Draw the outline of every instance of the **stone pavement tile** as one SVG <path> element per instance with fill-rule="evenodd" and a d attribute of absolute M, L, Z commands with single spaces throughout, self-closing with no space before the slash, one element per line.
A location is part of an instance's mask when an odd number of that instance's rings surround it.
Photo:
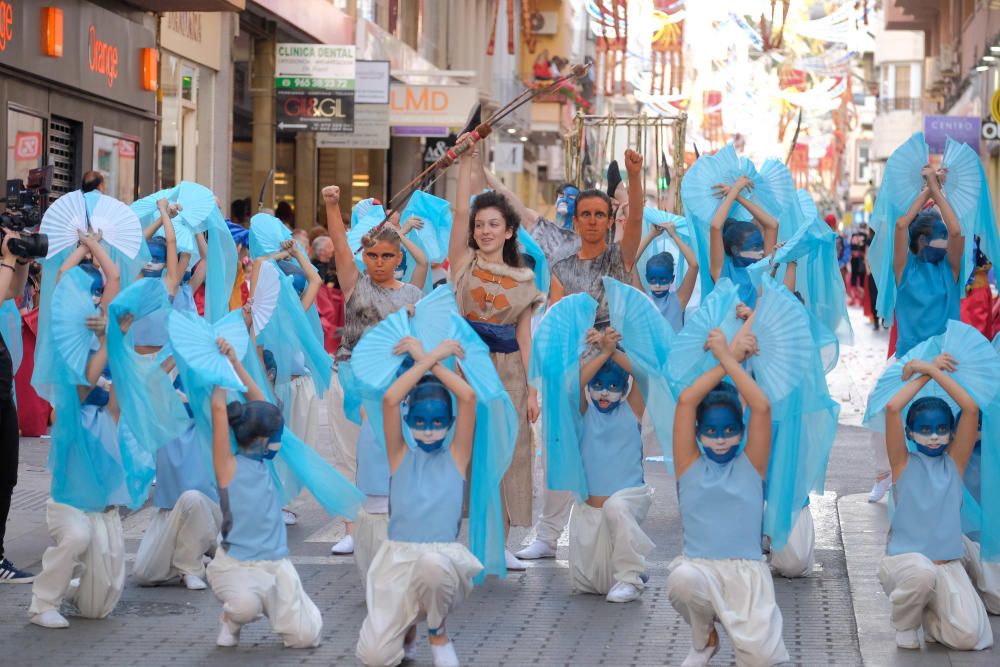
<path fill-rule="evenodd" d="M 974 652 L 953 651 L 936 644 L 925 644 L 920 651 L 900 649 L 895 646 L 895 632 L 889 621 L 890 605 L 877 577 L 878 564 L 884 554 L 888 527 L 887 507 L 885 502 L 868 503 L 866 493 L 841 496 L 837 502 L 854 611 L 858 628 L 858 639 L 865 664 L 877 667 L 925 667 L 952 666 L 985 667 L 1000 664 L 997 648 Z M 994 637 L 1000 637 L 1000 617 L 990 616 Z"/>

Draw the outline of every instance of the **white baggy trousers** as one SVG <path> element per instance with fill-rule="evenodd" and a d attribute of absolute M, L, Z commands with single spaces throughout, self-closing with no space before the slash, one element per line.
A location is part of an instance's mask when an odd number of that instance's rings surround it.
<path fill-rule="evenodd" d="M 667 585 L 668 597 L 673 607 L 691 626 L 693 647 L 700 650 L 706 647 L 716 621 L 720 622 L 732 641 L 737 665 L 749 667 L 767 667 L 789 661 L 789 657 L 782 636 L 782 615 L 776 603 L 771 574 L 765 562 L 739 559 L 711 560 L 679 556 L 671 562 Z"/>
<path fill-rule="evenodd" d="M 569 566 L 573 588 L 578 591 L 604 595 L 618 582 L 629 583 L 641 590 L 645 587 L 640 577 L 646 570 L 645 557 L 656 547 L 639 525 L 645 518 L 651 505 L 652 491 L 645 485 L 621 490 L 609 497 L 600 509 L 579 501 L 573 507 L 570 523 L 569 544 Z"/>
<path fill-rule="evenodd" d="M 215 595 L 222 602 L 225 615 L 231 623 L 240 626 L 250 623 L 262 615 L 268 618 L 275 633 L 280 635 L 286 648 L 311 648 L 319 645 L 322 631 L 322 617 L 320 611 L 305 592 L 294 566 L 287 558 L 279 560 L 243 561 L 232 558 L 220 547 L 207 569 L 208 580 Z"/>
<path fill-rule="evenodd" d="M 46 507 L 46 518 L 49 531 L 56 544 L 46 549 L 42 559 L 42 572 L 34 579 L 31 605 L 29 611 L 32 615 L 58 609 L 68 593 L 84 618 L 103 618 L 109 615 L 121 597 L 125 580 L 125 554 L 122 526 L 116 506 L 104 512 L 84 512 L 71 506 L 55 502 L 50 497 Z M 80 586 L 70 591 L 70 584 L 75 575 L 79 576 Z"/>
<path fill-rule="evenodd" d="M 980 544 L 967 537 L 963 537 L 965 550 L 962 562 L 974 586 L 979 593 L 988 612 L 994 615 L 1000 615 L 1000 563 L 994 562 L 981 562 L 980 557 Z"/>
<path fill-rule="evenodd" d="M 801 509 L 784 548 L 778 552 L 771 552 L 770 564 L 776 574 L 786 578 L 795 578 L 807 576 L 813 569 L 815 562 L 814 552 L 815 540 L 814 523 L 808 506 Z"/>
<path fill-rule="evenodd" d="M 172 509 L 156 508 L 150 523 L 144 534 L 138 550 L 132 576 L 141 585 L 154 585 L 167 582 L 182 575 L 193 575 L 203 579 L 206 575 L 206 569 L 202 559 L 203 555 L 214 552 L 222 520 L 221 510 L 217 504 L 198 490 L 189 490 L 180 495 Z"/>
<path fill-rule="evenodd" d="M 460 543 L 416 543 L 385 540 L 372 562 L 367 581 L 366 599 L 368 613 L 361 628 L 356 655 L 366 667 L 387 667 L 399 664 L 404 658 L 404 638 L 409 628 L 422 620 L 426 620 L 428 628 L 436 631 L 442 627 L 448 614 L 472 591 L 472 578 L 482 570 L 482 564 Z"/>
<path fill-rule="evenodd" d="M 950 648 L 957 650 L 979 650 L 993 646 L 993 636 L 987 612 L 960 559 L 936 564 L 921 553 L 905 553 L 882 558 L 878 572 L 879 580 L 892 605 L 891 622 L 896 631 L 915 630 L 922 625 L 926 636 Z"/>

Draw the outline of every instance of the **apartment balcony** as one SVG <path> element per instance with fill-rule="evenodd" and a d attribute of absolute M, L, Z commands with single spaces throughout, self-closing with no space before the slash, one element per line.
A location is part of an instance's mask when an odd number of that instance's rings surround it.
<path fill-rule="evenodd" d="M 887 30 L 910 30 L 931 32 L 937 22 L 941 4 L 938 0 L 886 0 L 884 4 L 885 16 L 885 26 Z"/>
<path fill-rule="evenodd" d="M 879 98 L 877 102 L 877 113 L 882 114 L 899 111 L 920 112 L 922 109 L 922 98 L 915 98 L 902 97 L 898 98 Z"/>

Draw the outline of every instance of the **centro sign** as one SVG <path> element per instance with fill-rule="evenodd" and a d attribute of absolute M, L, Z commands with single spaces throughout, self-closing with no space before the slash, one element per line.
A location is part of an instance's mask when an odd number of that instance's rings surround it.
<path fill-rule="evenodd" d="M 90 71 L 104 76 L 107 82 L 108 88 L 112 88 L 118 76 L 118 68 L 119 56 L 117 47 L 98 38 L 95 26 L 91 24 L 88 35 L 88 63 Z"/>

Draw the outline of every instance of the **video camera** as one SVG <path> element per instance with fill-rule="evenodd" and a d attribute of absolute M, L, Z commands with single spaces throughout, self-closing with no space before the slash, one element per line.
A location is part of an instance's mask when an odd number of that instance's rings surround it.
<path fill-rule="evenodd" d="M 7 245 L 16 256 L 27 258 L 44 257 L 48 251 L 48 237 L 44 234 L 27 231 L 39 227 L 47 202 L 47 197 L 52 188 L 53 166 L 49 166 L 29 170 L 27 186 L 21 179 L 11 179 L 6 182 L 6 211 L 0 215 L 0 245 L 8 231 L 18 232 L 20 238 L 12 238 Z"/>

